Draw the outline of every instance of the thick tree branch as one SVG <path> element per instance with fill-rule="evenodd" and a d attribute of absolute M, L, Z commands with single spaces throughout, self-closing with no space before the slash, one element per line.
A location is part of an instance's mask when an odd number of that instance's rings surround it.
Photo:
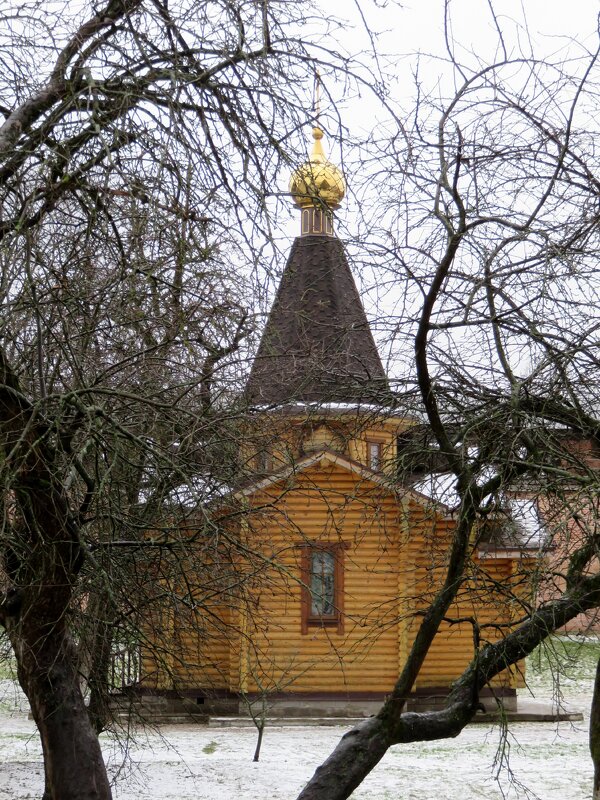
<path fill-rule="evenodd" d="M 6 154 L 10 152 L 21 135 L 29 130 L 31 126 L 57 102 L 73 92 L 73 88 L 66 74 L 67 67 L 76 54 L 98 33 L 129 15 L 142 4 L 142 0 L 110 0 L 99 12 L 83 24 L 71 38 L 58 56 L 54 68 L 46 85 L 17 108 L 13 110 L 0 127 L 0 159 Z"/>

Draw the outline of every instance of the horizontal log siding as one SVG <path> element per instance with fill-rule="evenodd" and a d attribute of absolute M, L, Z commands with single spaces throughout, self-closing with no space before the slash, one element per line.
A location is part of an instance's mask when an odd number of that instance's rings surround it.
<path fill-rule="evenodd" d="M 292 491 L 273 490 L 254 496 L 254 507 L 269 510 L 251 515 L 249 525 L 255 542 L 278 566 L 270 569 L 255 596 L 260 609 L 260 619 L 250 639 L 248 691 L 258 691 L 259 684 L 280 691 L 333 692 L 390 691 L 397 676 L 398 650 L 397 623 L 398 615 L 399 513 L 395 497 L 339 468 L 329 465 L 322 469 L 316 467 L 300 475 Z M 301 587 L 298 581 L 302 545 L 316 541 L 323 543 L 344 543 L 344 632 L 340 635 L 335 627 L 310 626 L 306 635 L 301 633 Z"/>
<path fill-rule="evenodd" d="M 434 508 L 413 499 L 404 503 L 397 496 L 330 463 L 324 464 L 255 494 L 249 502 L 249 513 L 235 534 L 245 550 L 244 558 L 227 553 L 221 569 L 228 591 L 220 596 L 216 582 L 212 593 L 202 594 L 203 578 L 198 580 L 198 609 L 178 603 L 172 630 L 176 650 L 170 665 L 175 686 L 253 692 L 389 692 L 399 673 L 421 617 L 416 612 L 425 608 L 443 579 L 453 522 L 443 520 Z M 344 543 L 344 628 L 312 626 L 302 635 L 300 568 L 303 543 Z M 519 609 L 499 595 L 496 585 L 511 587 L 521 581 L 510 560 L 473 561 L 469 584 L 449 611 L 449 618 L 474 617 L 482 628 L 482 644 L 502 634 L 492 626 L 518 617 Z M 453 625 L 444 622 L 414 688 L 450 686 L 474 655 L 472 625 L 464 623 Z M 499 677 L 496 684 L 513 686 L 523 683 L 517 672 Z M 157 682 L 164 687 L 164 668 Z"/>
<path fill-rule="evenodd" d="M 169 565 L 169 581 L 162 580 L 163 597 L 161 608 L 162 623 L 149 630 L 149 636 L 153 636 L 159 654 L 164 647 L 165 657 L 159 661 L 159 687 L 180 690 L 191 688 L 222 689 L 228 686 L 231 667 L 230 660 L 232 640 L 237 650 L 240 626 L 238 620 L 240 607 L 239 590 L 241 579 L 240 567 L 237 561 L 237 547 L 231 547 L 232 534 L 202 535 L 189 531 L 187 543 Z"/>
<path fill-rule="evenodd" d="M 442 624 L 420 672 L 415 688 L 419 690 L 451 684 L 471 661 L 475 653 L 474 626 L 468 621 L 456 623 L 460 619 L 474 619 L 480 628 L 480 647 L 501 637 L 515 618 L 515 601 L 510 595 L 515 589 L 514 573 L 510 559 L 485 560 L 481 563 L 475 555 L 469 567 L 469 577 L 447 614 L 448 621 Z M 454 523 L 436 517 L 433 508 L 412 501 L 410 505 L 410 556 L 415 566 L 410 602 L 415 609 L 425 610 L 444 577 Z M 495 679 L 492 686 L 513 688 L 522 682 L 517 670 L 505 671 Z M 409 627 L 407 638 L 408 644 L 412 643 L 420 618 L 418 613 Z M 500 586 L 506 591 L 506 596 L 499 590 Z"/>
<path fill-rule="evenodd" d="M 214 688 L 224 688 L 228 686 L 230 670 L 230 651 L 232 638 L 238 642 L 237 625 L 231 625 L 235 618 L 228 607 L 213 604 L 210 608 L 206 607 L 195 611 L 179 607 L 175 619 L 173 673 L 174 688 L 184 689 L 199 686 L 209 689 Z"/>

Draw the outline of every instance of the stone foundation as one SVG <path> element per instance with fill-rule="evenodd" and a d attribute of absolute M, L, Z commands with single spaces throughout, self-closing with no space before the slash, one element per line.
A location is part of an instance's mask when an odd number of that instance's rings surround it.
<path fill-rule="evenodd" d="M 210 692 L 199 690 L 189 690 L 179 693 L 172 691 L 163 692 L 139 690 L 129 696 L 121 696 L 114 701 L 121 713 L 129 713 L 142 719 L 158 722 L 191 722 L 206 723 L 209 717 L 249 717 L 249 702 L 257 713 L 263 704 L 260 696 L 250 696 L 243 698 L 228 692 Z M 382 693 L 329 694 L 323 693 L 278 693 L 267 698 L 267 715 L 270 719 L 303 718 L 365 718 L 377 713 L 385 699 Z M 443 707 L 447 694 L 441 687 L 418 691 L 407 699 L 406 711 L 419 711 L 436 710 Z M 517 712 L 517 698 L 515 690 L 507 690 L 495 696 L 488 690 L 481 693 L 480 701 L 486 712 L 493 713 L 498 709 L 496 697 L 500 700 L 506 712 Z"/>

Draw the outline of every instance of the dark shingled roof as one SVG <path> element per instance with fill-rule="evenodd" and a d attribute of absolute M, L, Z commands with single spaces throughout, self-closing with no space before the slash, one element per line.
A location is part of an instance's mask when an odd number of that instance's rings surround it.
<path fill-rule="evenodd" d="M 277 405 L 295 401 L 305 402 L 388 403 L 390 395 L 388 382 L 355 284 L 340 239 L 328 236 L 306 236 L 295 239 L 247 384 L 246 399 L 254 405 Z"/>

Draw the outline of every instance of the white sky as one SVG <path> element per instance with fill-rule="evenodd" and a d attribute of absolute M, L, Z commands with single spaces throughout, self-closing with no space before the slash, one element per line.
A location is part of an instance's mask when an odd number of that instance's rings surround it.
<path fill-rule="evenodd" d="M 366 82 L 378 78 L 378 66 L 373 57 L 370 37 L 365 28 L 365 21 L 372 32 L 390 103 L 406 113 L 415 99 L 415 72 L 426 90 L 448 94 L 453 90 L 444 35 L 444 0 L 321 0 L 320 9 L 323 14 L 337 17 L 343 26 L 334 32 L 331 46 L 348 53 L 355 58 L 355 68 Z M 539 57 L 564 57 L 567 52 L 576 57 L 597 47 L 600 0 L 571 0 L 567 3 L 550 0 L 450 0 L 450 29 L 454 39 L 454 52 L 458 59 L 475 68 L 478 59 L 486 65 L 503 56 L 490 6 L 492 2 L 498 23 L 502 29 L 508 57 L 534 52 Z M 341 80 L 325 70 L 324 79 L 327 89 L 335 99 L 341 125 L 354 135 L 366 135 L 377 126 L 385 123 L 388 115 L 377 98 L 367 88 L 348 94 Z M 326 150 L 335 163 L 340 164 L 344 156 L 333 141 L 325 141 Z M 283 228 L 290 239 L 298 233 L 297 213 L 291 211 L 291 222 Z M 281 190 L 286 192 L 289 176 L 281 175 Z M 339 212 L 342 221 L 353 209 L 348 208 Z M 310 132 L 307 127 L 306 136 L 310 142 Z"/>

